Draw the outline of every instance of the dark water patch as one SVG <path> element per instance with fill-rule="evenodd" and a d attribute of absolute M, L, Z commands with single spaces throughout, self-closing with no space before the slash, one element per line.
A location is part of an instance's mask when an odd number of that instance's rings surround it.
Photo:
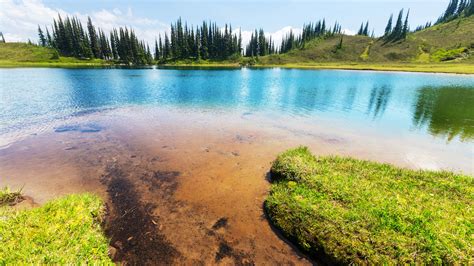
<path fill-rule="evenodd" d="M 170 198 L 178 188 L 178 183 L 176 178 L 182 173 L 176 171 L 152 171 L 151 173 L 147 173 L 142 176 L 141 180 L 148 184 L 149 191 L 155 191 L 159 190 L 165 198 Z"/>
<path fill-rule="evenodd" d="M 90 133 L 94 133 L 99 132 L 104 129 L 104 127 L 98 124 L 94 123 L 86 123 L 88 124 L 84 124 L 66 125 L 55 128 L 55 133 L 71 132 Z"/>
<path fill-rule="evenodd" d="M 237 134 L 236 136 L 235 134 L 235 139 L 237 142 L 244 143 L 251 143 L 255 140 L 255 136 L 251 135 L 245 135 Z"/>
<path fill-rule="evenodd" d="M 71 114 L 72 117 L 76 117 L 85 116 L 91 114 L 100 112 L 108 110 L 112 110 L 114 108 L 89 108 L 91 109 L 87 109 L 75 112 Z"/>
<path fill-rule="evenodd" d="M 216 253 L 215 258 L 215 262 L 219 262 L 225 258 L 231 258 L 233 261 L 234 265 L 255 265 L 255 263 L 250 259 L 248 255 L 241 251 L 235 249 L 227 242 L 223 240 L 219 243 L 218 251 Z"/>
<path fill-rule="evenodd" d="M 213 230 L 217 230 L 221 228 L 224 228 L 228 226 L 228 219 L 227 217 L 223 217 L 221 218 L 217 221 L 216 222 L 212 227 Z"/>
<path fill-rule="evenodd" d="M 125 262 L 132 265 L 156 265 L 171 264 L 180 254 L 172 245 L 160 231 L 160 218 L 151 214 L 156 206 L 142 202 L 134 184 L 130 181 L 122 170 L 115 166 L 108 168 L 106 174 L 101 178 L 103 183 L 107 183 L 107 192 L 109 196 L 111 211 L 107 217 L 106 222 L 106 233 L 111 240 L 111 244 L 117 251 L 113 259 L 118 262 Z"/>

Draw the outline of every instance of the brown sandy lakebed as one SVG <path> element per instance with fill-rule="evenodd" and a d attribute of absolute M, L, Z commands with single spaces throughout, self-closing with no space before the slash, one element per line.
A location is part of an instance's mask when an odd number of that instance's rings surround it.
<path fill-rule="evenodd" d="M 52 198 L 71 193 L 88 191 L 96 193 L 106 199 L 108 213 L 105 230 L 110 239 L 115 260 L 138 264 L 148 263 L 223 264 L 312 264 L 309 260 L 280 238 L 272 229 L 263 212 L 263 203 L 269 188 L 267 177 L 271 162 L 280 151 L 299 145 L 306 145 L 319 154 L 349 155 L 414 168 L 448 169 L 473 174 L 468 149 L 458 149 L 458 144 L 446 145 L 443 140 L 429 140 L 413 137 L 404 139 L 394 135 L 380 135 L 370 129 L 356 129 L 340 130 L 345 127 L 336 121 L 312 121 L 302 118 L 289 117 L 284 125 L 268 116 L 245 113 L 240 114 L 144 107 L 130 107 L 83 115 L 69 120 L 60 125 L 49 126 L 38 134 L 23 137 L 0 150 L 0 184 L 18 187 L 25 185 L 24 192 L 40 204 Z"/>

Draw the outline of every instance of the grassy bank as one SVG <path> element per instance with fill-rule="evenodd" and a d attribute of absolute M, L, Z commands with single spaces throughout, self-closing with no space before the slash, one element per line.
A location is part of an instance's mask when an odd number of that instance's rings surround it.
<path fill-rule="evenodd" d="M 0 188 L 0 207 L 5 205 L 16 204 L 16 203 L 21 201 L 22 199 L 21 189 L 14 191 L 10 190 L 10 188 L 8 187 L 3 187 L 5 188 Z"/>
<path fill-rule="evenodd" d="M 242 66 L 248 66 L 256 68 L 269 68 L 273 67 L 307 69 L 334 69 L 357 70 L 392 71 L 420 72 L 474 74 L 474 64 L 458 62 L 441 62 L 437 63 L 433 62 L 429 63 L 425 62 L 402 63 L 380 62 L 352 62 L 348 61 L 332 62 L 320 62 L 308 60 L 313 55 L 307 55 L 300 57 L 293 55 L 303 52 L 298 50 L 287 54 L 274 56 L 262 57 L 257 60 L 250 58 L 235 58 L 227 60 L 216 61 L 208 60 L 181 60 L 170 62 L 166 64 L 157 66 L 160 68 L 178 68 L 207 69 L 230 68 L 239 68 Z M 90 68 L 113 67 L 121 67 L 111 61 L 107 61 L 99 59 L 84 60 L 68 57 L 59 57 L 55 50 L 48 48 L 31 45 L 23 43 L 0 43 L 0 67 L 8 68 L 19 67 L 47 67 L 70 68 Z"/>
<path fill-rule="evenodd" d="M 372 63 L 305 63 L 283 64 L 280 65 L 276 64 L 257 64 L 251 67 L 263 68 L 274 67 L 288 68 L 305 69 L 329 69 L 352 70 L 390 71 L 413 72 L 438 73 L 468 74 L 474 74 L 474 64 L 448 63 Z"/>
<path fill-rule="evenodd" d="M 114 65 L 112 64 L 114 63 L 99 59 L 83 60 L 70 57 L 60 57 L 57 51 L 53 49 L 24 43 L 0 43 L 0 67 L 58 67 L 71 68 L 94 67 L 101 67 Z"/>
<path fill-rule="evenodd" d="M 331 262 L 347 264 L 351 263 L 362 264 L 414 264 L 472 264 L 474 259 L 473 241 L 474 225 L 473 203 L 474 199 L 474 181 L 472 177 L 445 172 L 417 171 L 398 168 L 390 165 L 337 157 L 314 157 L 307 148 L 297 148 L 286 152 L 278 156 L 271 169 L 273 182 L 270 195 L 265 204 L 267 213 L 272 222 L 287 236 L 304 250 L 315 256 L 319 256 Z"/>
<path fill-rule="evenodd" d="M 103 211 L 103 203 L 99 197 L 87 194 L 81 195 L 72 195 L 49 202 L 42 207 L 19 211 L 7 206 L 0 207 L 0 265 L 9 264 L 82 264 L 87 263 L 112 264 L 108 254 L 108 241 L 101 230 L 100 221 Z"/>

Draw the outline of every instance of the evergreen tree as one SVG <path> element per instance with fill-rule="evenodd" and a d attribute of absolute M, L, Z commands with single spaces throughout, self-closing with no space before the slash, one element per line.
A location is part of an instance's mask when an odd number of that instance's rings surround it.
<path fill-rule="evenodd" d="M 4 33 L 0 32 L 0 43 L 5 43 L 5 39 L 3 34 Z"/>
<path fill-rule="evenodd" d="M 387 42 L 394 42 L 402 39 L 406 37 L 406 36 L 404 33 L 404 26 L 405 24 L 403 22 L 403 8 L 399 13 L 396 24 L 392 31 L 390 35 L 385 38 Z"/>
<path fill-rule="evenodd" d="M 410 10 L 408 10 L 403 27 L 401 38 L 404 39 L 405 39 L 409 31 L 408 19 L 409 17 Z"/>
<path fill-rule="evenodd" d="M 364 23 L 361 23 L 361 25 L 358 31 L 357 35 L 363 35 L 364 29 Z"/>
<path fill-rule="evenodd" d="M 155 38 L 155 51 L 154 55 L 155 55 L 154 59 L 155 61 L 159 61 L 160 59 L 160 52 L 158 44 L 158 42 Z"/>
<path fill-rule="evenodd" d="M 165 59 L 164 56 L 164 49 L 162 41 L 161 35 L 159 35 L 159 58 L 161 59 Z"/>
<path fill-rule="evenodd" d="M 369 28 L 368 30 L 369 26 L 369 22 L 367 21 L 364 28 L 363 33 L 362 35 L 367 36 L 369 35 Z"/>
<path fill-rule="evenodd" d="M 93 25 L 90 17 L 88 17 L 88 20 L 87 25 L 90 41 L 90 46 L 93 54 L 95 58 L 100 58 L 101 54 L 99 42 L 97 34 L 94 26 Z"/>
<path fill-rule="evenodd" d="M 172 57 L 171 52 L 171 46 L 170 41 L 167 34 L 165 32 L 165 39 L 164 50 L 163 57 L 165 60 L 170 58 Z"/>
<path fill-rule="evenodd" d="M 46 39 L 40 26 L 38 24 L 38 29 L 39 41 L 39 45 L 45 47 L 46 45 Z"/>
<path fill-rule="evenodd" d="M 46 28 L 46 38 L 47 46 L 50 47 L 54 47 L 53 40 L 47 27 Z"/>
<path fill-rule="evenodd" d="M 391 14 L 385 29 L 384 34 L 385 37 L 390 35 L 392 31 L 392 24 L 393 18 L 393 14 Z"/>

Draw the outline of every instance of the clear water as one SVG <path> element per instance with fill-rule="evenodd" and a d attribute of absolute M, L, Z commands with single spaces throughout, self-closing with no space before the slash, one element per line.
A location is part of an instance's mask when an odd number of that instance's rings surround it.
<path fill-rule="evenodd" d="M 352 71 L 268 69 L 204 70 L 136 69 L 0 69 L 0 136 L 57 120 L 110 108 L 119 108 L 125 106 L 158 106 L 199 110 L 266 114 L 273 119 L 284 117 L 301 117 L 311 119 L 336 120 L 351 125 L 372 127 L 378 131 L 405 134 L 414 134 L 430 137 L 471 143 L 474 136 L 474 76 L 464 75 L 426 74 Z"/>

